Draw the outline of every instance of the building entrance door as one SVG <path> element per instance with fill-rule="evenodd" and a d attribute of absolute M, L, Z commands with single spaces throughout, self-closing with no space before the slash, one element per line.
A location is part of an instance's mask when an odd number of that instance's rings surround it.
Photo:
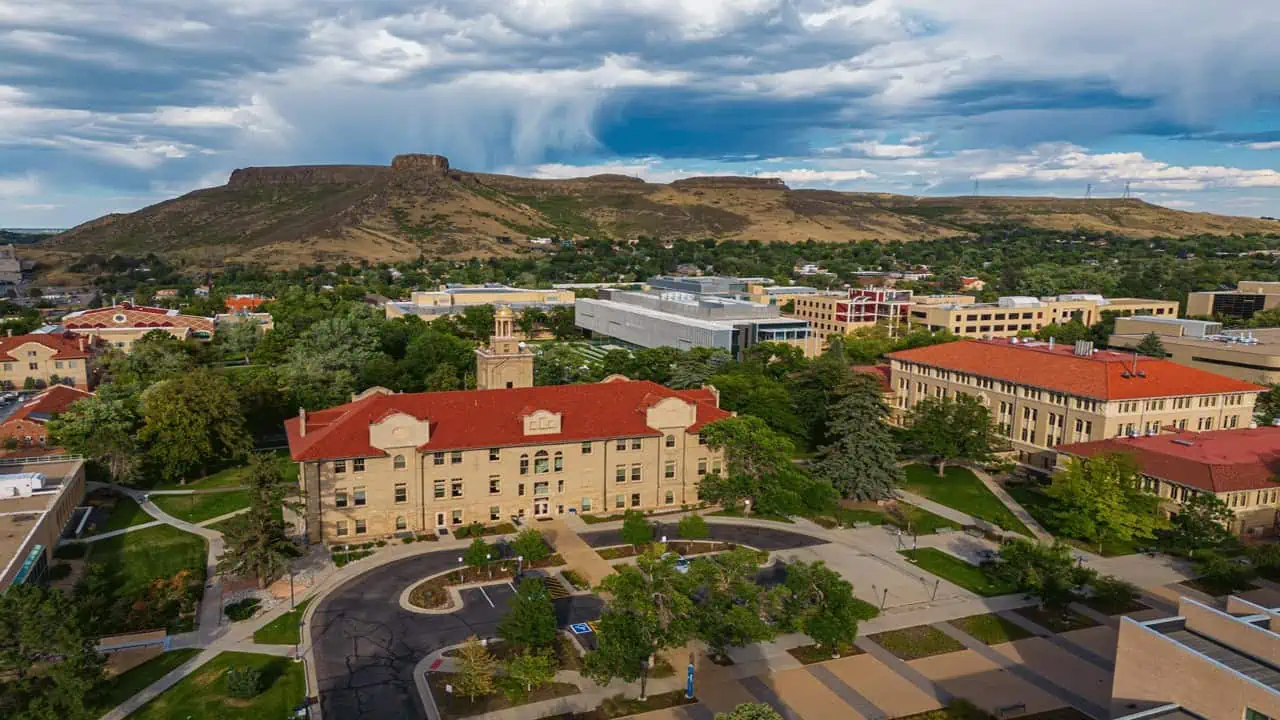
<path fill-rule="evenodd" d="M 550 515 L 550 505 L 548 501 L 534 501 L 534 511 L 533 513 L 535 517 L 542 517 Z"/>
<path fill-rule="evenodd" d="M 436 512 L 436 525 L 438 528 L 445 527 L 446 524 L 445 519 L 445 513 L 441 512 Z"/>

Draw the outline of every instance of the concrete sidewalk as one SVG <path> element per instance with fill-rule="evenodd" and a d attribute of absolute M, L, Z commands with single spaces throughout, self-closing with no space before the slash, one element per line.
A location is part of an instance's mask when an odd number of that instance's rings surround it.
<path fill-rule="evenodd" d="M 993 494 L 1030 530 L 1037 540 L 1044 542 L 1053 542 L 1053 536 L 1024 508 L 1011 496 L 1003 486 L 987 473 L 979 468 L 966 466 L 970 471 L 974 473 Z"/>

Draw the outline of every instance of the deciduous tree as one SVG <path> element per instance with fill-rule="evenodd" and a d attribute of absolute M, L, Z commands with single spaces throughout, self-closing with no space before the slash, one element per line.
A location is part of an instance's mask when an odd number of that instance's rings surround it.
<path fill-rule="evenodd" d="M 627 510 L 624 514 L 624 520 L 620 535 L 625 542 L 636 547 L 649 543 L 653 538 L 653 526 L 647 522 L 643 514 L 635 510 Z"/>
<path fill-rule="evenodd" d="M 803 632 L 811 637 L 818 645 L 828 647 L 835 653 L 840 647 L 850 645 L 856 640 L 859 620 L 868 619 L 870 606 L 854 598 L 852 585 L 821 562 L 810 564 L 796 562 L 786 566 L 786 577 L 783 585 L 786 591 L 782 606 L 781 616 L 783 625 Z"/>
<path fill-rule="evenodd" d="M 1075 589 L 1092 581 L 1096 574 L 1093 570 L 1079 566 L 1073 558 L 1070 547 L 1064 543 L 1044 544 L 1018 539 L 1010 542 L 1001 549 L 998 560 L 990 566 L 990 572 L 996 577 L 1012 585 L 1021 591 L 1036 595 L 1043 606 L 1061 609 L 1075 599 Z"/>
<path fill-rule="evenodd" d="M 498 628 L 499 636 L 519 649 L 536 651 L 551 648 L 555 641 L 557 632 L 557 622 L 554 606 L 545 585 L 539 578 L 527 578 L 521 582 L 517 591 L 510 601 L 510 611 L 503 619 Z"/>
<path fill-rule="evenodd" d="M 734 710 L 728 713 L 717 713 L 714 720 L 783 720 L 779 714 L 768 705 L 763 703 L 746 703 L 737 706 Z"/>
<path fill-rule="evenodd" d="M 15 584 L 0 595 L 0 717 L 16 720 L 87 720 L 95 715 L 86 706 L 86 701 L 102 673 L 102 658 L 96 653 L 94 640 L 82 625 L 71 603 L 60 591 L 31 584 Z"/>
<path fill-rule="evenodd" d="M 467 696 L 473 703 L 477 696 L 492 694 L 495 689 L 494 678 L 497 667 L 497 660 L 475 636 L 471 636 L 458 651 L 458 669 L 453 678 L 453 683 L 458 692 Z"/>
<path fill-rule="evenodd" d="M 688 576 L 692 586 L 698 589 L 700 601 L 691 609 L 697 636 L 707 643 L 713 654 L 724 657 L 730 647 L 741 647 L 752 643 L 770 640 L 776 635 L 776 626 L 772 619 L 781 609 L 782 591 L 776 588 L 766 589 L 756 582 L 757 560 L 755 552 L 744 548 L 697 560 L 691 564 Z"/>
<path fill-rule="evenodd" d="M 934 458 L 939 476 L 944 476 L 947 462 L 956 460 L 983 461 L 990 456 L 994 439 L 990 411 L 975 398 L 967 395 L 961 395 L 954 398 L 927 398 L 918 403 L 908 414 L 908 439 L 911 449 Z"/>
<path fill-rule="evenodd" d="M 703 539 L 709 537 L 709 530 L 706 521 L 699 515 L 686 515 L 678 522 L 677 529 L 677 533 L 682 539 L 691 540 Z"/>
<path fill-rule="evenodd" d="M 65 412 L 50 419 L 47 425 L 50 443 L 96 461 L 106 468 L 112 480 L 127 484 L 135 480 L 141 452 L 137 435 L 142 420 L 133 397 L 113 391 L 109 385 L 100 389 L 98 395 L 77 401 Z"/>
<path fill-rule="evenodd" d="M 535 564 L 550 556 L 550 551 L 541 533 L 531 528 L 527 528 L 519 533 L 511 542 L 512 551 L 517 555 L 524 558 L 524 563 Z"/>
<path fill-rule="evenodd" d="M 165 480 L 184 480 L 191 472 L 203 468 L 216 459 L 245 457 L 251 445 L 237 395 L 223 376 L 207 369 L 199 369 L 152 386 L 141 397 L 141 414 L 144 422 L 138 436 L 147 449 L 147 460 Z"/>
<path fill-rule="evenodd" d="M 1055 526 L 1061 533 L 1091 541 L 1101 549 L 1105 542 L 1127 542 L 1137 539 L 1150 539 L 1164 522 L 1159 509 L 1159 499 L 1153 494 L 1142 489 L 1140 472 L 1132 456 L 1120 454 L 1106 454 L 1087 459 L 1074 458 L 1056 475 L 1046 493 L 1056 501 L 1051 511 Z"/>
<path fill-rule="evenodd" d="M 1199 550 L 1221 547 L 1234 537 L 1230 529 L 1235 517 L 1234 513 L 1217 495 L 1207 492 L 1198 492 L 1179 507 L 1178 511 L 1171 519 L 1169 537 L 1170 542 L 1175 548 L 1193 555 Z"/>
<path fill-rule="evenodd" d="M 555 678 L 556 666 L 555 657 L 549 652 L 537 653 L 527 651 L 510 657 L 504 664 L 504 680 L 502 684 L 504 693 L 513 703 L 521 701 L 536 689 L 549 683 Z"/>

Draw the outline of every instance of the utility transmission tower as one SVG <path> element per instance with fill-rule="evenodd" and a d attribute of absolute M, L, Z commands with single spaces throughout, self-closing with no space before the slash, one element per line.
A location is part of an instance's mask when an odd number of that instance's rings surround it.
<path fill-rule="evenodd" d="M 973 187 L 973 195 L 975 196 L 979 195 L 980 184 L 978 180 L 974 180 Z"/>
<path fill-rule="evenodd" d="M 1090 200 L 1092 195 L 1092 183 L 1087 184 L 1085 197 L 1086 200 Z"/>
<path fill-rule="evenodd" d="M 1131 189 L 1131 181 L 1126 181 L 1124 190 L 1123 199 L 1127 200 L 1132 198 Z"/>

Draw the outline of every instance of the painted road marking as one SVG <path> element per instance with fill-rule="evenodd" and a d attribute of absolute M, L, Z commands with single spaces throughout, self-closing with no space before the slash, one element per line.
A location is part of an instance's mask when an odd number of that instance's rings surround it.
<path fill-rule="evenodd" d="M 586 623 L 575 623 L 570 626 L 573 633 L 579 635 L 587 634 L 592 632 L 592 628 Z"/>
<path fill-rule="evenodd" d="M 477 588 L 482 594 L 482 595 L 492 608 L 496 607 L 494 603 L 482 586 Z"/>

